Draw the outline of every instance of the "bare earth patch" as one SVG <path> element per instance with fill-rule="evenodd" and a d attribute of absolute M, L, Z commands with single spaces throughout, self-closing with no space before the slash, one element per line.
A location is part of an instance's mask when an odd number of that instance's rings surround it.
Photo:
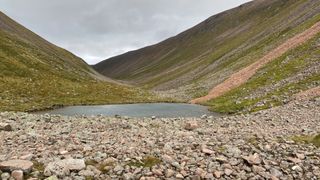
<path fill-rule="evenodd" d="M 309 100 L 316 97 L 320 96 L 320 86 L 313 88 L 307 90 L 294 95 L 293 98 L 295 100 Z"/>

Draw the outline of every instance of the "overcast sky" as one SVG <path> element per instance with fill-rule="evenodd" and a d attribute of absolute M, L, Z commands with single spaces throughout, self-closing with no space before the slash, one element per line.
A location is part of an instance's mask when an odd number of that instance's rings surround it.
<path fill-rule="evenodd" d="M 249 1 L 250 0 L 0 0 L 0 10 L 28 28 L 51 42 L 68 50 L 86 60 L 89 64 L 93 64 L 110 57 L 132 50 L 156 43 L 167 38 L 175 35 L 197 24 L 211 16 Z"/>

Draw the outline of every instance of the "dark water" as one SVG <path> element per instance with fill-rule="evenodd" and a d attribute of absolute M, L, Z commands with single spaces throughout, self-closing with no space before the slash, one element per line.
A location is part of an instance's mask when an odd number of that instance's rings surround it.
<path fill-rule="evenodd" d="M 95 115 L 114 116 L 116 115 L 132 117 L 149 117 L 153 116 L 166 118 L 181 117 L 200 117 L 205 114 L 209 116 L 217 116 L 219 114 L 208 111 L 207 107 L 198 105 L 187 104 L 173 103 L 152 103 L 150 104 L 135 104 L 113 105 L 109 105 L 87 106 L 72 106 L 48 111 L 40 112 L 42 114 L 46 113 L 51 114 L 68 115 L 66 116 L 83 115 L 90 116 Z"/>

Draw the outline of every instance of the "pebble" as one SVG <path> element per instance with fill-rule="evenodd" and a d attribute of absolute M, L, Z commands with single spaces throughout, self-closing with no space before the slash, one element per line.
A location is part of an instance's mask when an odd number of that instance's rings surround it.
<path fill-rule="evenodd" d="M 195 121 L 190 121 L 185 124 L 185 129 L 191 131 L 197 129 L 199 127 L 197 122 Z"/>
<path fill-rule="evenodd" d="M 23 180 L 24 178 L 23 179 L 24 175 L 23 177 L 23 171 L 19 170 L 14 170 L 13 172 L 12 170 L 11 176 L 16 180 Z"/>
<path fill-rule="evenodd" d="M 11 177 L 9 173 L 5 172 L 1 174 L 1 179 L 3 180 L 7 180 Z"/>

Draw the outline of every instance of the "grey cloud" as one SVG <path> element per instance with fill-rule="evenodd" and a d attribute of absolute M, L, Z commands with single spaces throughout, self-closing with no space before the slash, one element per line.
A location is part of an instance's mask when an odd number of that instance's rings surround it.
<path fill-rule="evenodd" d="M 250 0 L 145 0 L 56 0 L 52 1 L 46 0 L 30 0 L 26 1 L 16 0 L 0 0 L 1 5 L 0 10 L 27 27 L 52 42 L 67 49 L 86 60 L 88 63 L 92 64 L 112 56 L 158 42 L 189 28 L 204 20 L 210 16 L 227 9 L 232 8 Z"/>

